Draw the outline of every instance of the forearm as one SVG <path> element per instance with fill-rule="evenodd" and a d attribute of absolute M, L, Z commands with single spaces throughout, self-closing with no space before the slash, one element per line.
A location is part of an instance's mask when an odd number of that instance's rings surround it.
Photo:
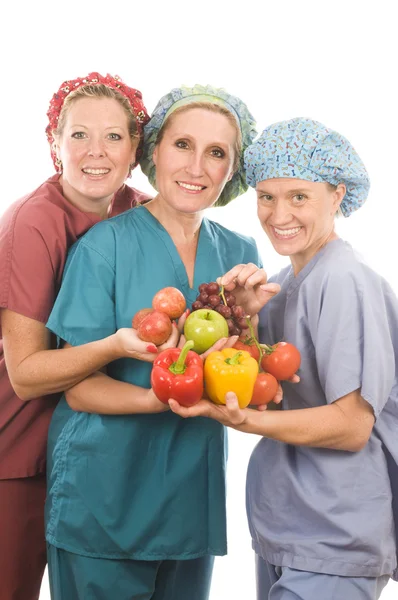
<path fill-rule="evenodd" d="M 144 413 L 153 412 L 152 405 L 151 391 L 128 383 L 115 380 L 101 372 L 96 372 L 81 382 L 65 392 L 66 399 L 70 407 L 74 410 L 83 412 L 113 415 Z M 158 400 L 159 408 L 161 404 Z"/>
<path fill-rule="evenodd" d="M 370 410 L 358 416 L 354 416 L 345 412 L 338 401 L 330 405 L 305 409 L 278 411 L 267 411 L 261 412 L 254 410 L 248 410 L 247 418 L 243 424 L 235 428 L 241 431 L 256 434 L 283 442 L 288 444 L 342 450 L 355 452 L 361 450 L 367 442 L 374 423 L 374 418 Z"/>
<path fill-rule="evenodd" d="M 43 350 L 37 351 L 26 357 L 13 372 L 12 384 L 17 394 L 24 400 L 28 400 L 45 395 L 63 391 L 73 386 L 118 357 L 114 336 L 110 336 L 107 338 L 80 346 L 54 350 Z"/>

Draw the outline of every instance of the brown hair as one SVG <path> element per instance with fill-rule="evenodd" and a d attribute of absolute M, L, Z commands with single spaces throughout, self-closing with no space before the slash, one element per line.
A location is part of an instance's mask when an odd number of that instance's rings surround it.
<path fill-rule="evenodd" d="M 136 118 L 132 110 L 128 99 L 117 91 L 103 84 L 96 85 L 85 85 L 73 91 L 66 97 L 60 113 L 57 128 L 53 131 L 53 135 L 61 136 L 65 125 L 67 115 L 71 105 L 77 100 L 81 98 L 108 98 L 115 99 L 121 105 L 125 112 L 128 119 L 128 126 L 129 132 L 132 142 L 136 140 L 138 141 L 140 136 L 138 132 Z"/>
<path fill-rule="evenodd" d="M 207 102 L 194 102 L 178 107 L 164 122 L 158 133 L 156 141 L 156 145 L 160 144 L 165 133 L 172 123 L 174 118 L 180 114 L 192 109 L 201 109 L 220 114 L 225 116 L 236 131 L 236 141 L 234 147 L 234 157 L 233 168 L 234 172 L 238 169 L 240 161 L 242 149 L 242 137 L 239 125 L 234 115 L 226 108 L 218 104 Z"/>

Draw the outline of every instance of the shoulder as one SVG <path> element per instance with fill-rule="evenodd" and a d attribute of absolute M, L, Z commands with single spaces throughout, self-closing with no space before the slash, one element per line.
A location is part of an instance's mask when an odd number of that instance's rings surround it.
<path fill-rule="evenodd" d="M 62 206 L 65 201 L 55 178 L 54 176 L 43 183 L 32 192 L 13 203 L 6 211 L 1 219 L 1 226 L 11 228 L 35 228 L 44 229 L 50 223 L 59 218 L 60 212 L 64 213 Z"/>
<path fill-rule="evenodd" d="M 257 246 L 254 238 L 242 234 L 228 229 L 220 224 L 216 222 L 212 221 L 208 219 L 203 219 L 208 229 L 209 233 L 214 239 L 215 242 L 223 242 L 229 245 L 239 244 L 240 246 L 252 251 L 258 252 Z"/>
<path fill-rule="evenodd" d="M 380 275 L 369 266 L 361 255 L 348 243 L 340 239 L 332 242 L 323 254 L 313 270 L 313 279 L 316 279 L 322 287 L 335 286 L 342 294 L 347 289 L 354 287 L 359 291 L 366 292 L 369 287 L 375 285 L 381 288 L 388 284 Z M 310 285 L 313 286 L 314 280 Z"/>
<path fill-rule="evenodd" d="M 72 254 L 79 255 L 79 251 L 86 249 L 95 253 L 103 258 L 112 265 L 114 266 L 117 249 L 126 239 L 131 244 L 134 234 L 134 223 L 136 220 L 134 214 L 139 208 L 133 208 L 118 215 L 97 223 L 90 228 L 76 243 L 71 250 Z"/>

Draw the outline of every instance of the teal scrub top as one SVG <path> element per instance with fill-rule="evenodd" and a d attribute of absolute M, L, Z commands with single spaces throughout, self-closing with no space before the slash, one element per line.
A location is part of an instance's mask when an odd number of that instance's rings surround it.
<path fill-rule="evenodd" d="M 142 560 L 189 559 L 208 554 L 221 555 L 226 553 L 225 476 L 225 429 L 218 423 L 205 417 L 185 420 L 171 412 L 120 416 L 93 414 L 72 411 L 63 397 L 55 411 L 50 428 L 48 447 L 48 493 L 46 507 L 46 536 L 50 544 L 86 556 Z M 194 276 L 194 286 L 190 288 L 184 265 L 170 236 L 143 205 L 96 225 L 72 248 L 61 289 L 47 325 L 58 337 L 75 346 L 101 339 L 124 327 L 131 327 L 131 319 L 139 309 L 150 306 L 155 293 L 163 287 L 174 286 L 182 291 L 189 306 L 196 299 L 199 284 L 214 280 L 240 262 L 261 264 L 254 240 L 230 231 L 204 218 L 200 230 Z M 124 357 L 108 365 L 108 374 L 115 379 L 150 388 L 151 364 Z"/>

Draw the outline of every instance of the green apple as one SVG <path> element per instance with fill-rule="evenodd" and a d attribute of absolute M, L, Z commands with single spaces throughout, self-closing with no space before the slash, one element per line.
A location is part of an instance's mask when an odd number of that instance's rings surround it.
<path fill-rule="evenodd" d="M 228 337 L 229 333 L 227 321 L 220 313 L 210 309 L 204 308 L 193 311 L 187 318 L 184 327 L 184 335 L 187 340 L 192 340 L 194 344 L 193 350 L 198 353 L 201 354 L 207 350 L 217 341 L 223 337 Z"/>

